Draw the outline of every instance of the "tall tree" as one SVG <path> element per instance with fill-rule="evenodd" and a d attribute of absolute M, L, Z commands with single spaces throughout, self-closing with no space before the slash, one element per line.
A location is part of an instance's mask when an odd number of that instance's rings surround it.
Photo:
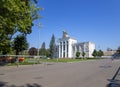
<path fill-rule="evenodd" d="M 33 21 L 39 18 L 38 11 L 42 9 L 41 8 L 37 8 L 35 4 L 36 4 L 37 0 L 1 0 L 0 3 L 0 47 L 1 51 L 5 51 L 3 50 L 6 49 L 6 53 L 9 49 L 7 49 L 9 45 L 10 48 L 10 43 L 13 35 L 18 32 L 20 32 L 26 34 L 30 34 L 32 31 Z"/>
<path fill-rule="evenodd" d="M 40 55 L 42 55 L 46 56 L 46 53 L 45 42 L 43 42 L 39 52 L 40 52 Z"/>
<path fill-rule="evenodd" d="M 50 52 L 50 57 L 53 58 L 55 57 L 55 50 L 56 46 L 55 42 L 55 38 L 54 33 L 51 38 L 50 45 L 49 44 Z"/>
<path fill-rule="evenodd" d="M 33 55 L 37 55 L 37 49 L 35 47 L 31 47 L 29 50 L 29 54 L 33 56 Z"/>
<path fill-rule="evenodd" d="M 26 38 L 26 36 L 22 34 L 23 35 L 16 35 L 18 36 L 14 39 L 13 43 L 14 41 L 13 47 L 16 52 L 16 55 L 19 55 L 19 52 L 21 52 L 27 49 L 28 48 L 28 44 Z"/>

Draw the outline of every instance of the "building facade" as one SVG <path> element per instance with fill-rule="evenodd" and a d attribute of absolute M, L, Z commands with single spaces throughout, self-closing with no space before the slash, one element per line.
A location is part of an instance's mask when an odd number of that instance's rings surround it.
<path fill-rule="evenodd" d="M 91 42 L 86 42 L 78 43 L 77 40 L 70 37 L 67 32 L 63 31 L 63 35 L 62 38 L 59 38 L 58 41 L 57 49 L 56 53 L 56 57 L 61 58 L 76 58 L 76 52 L 80 52 L 82 55 L 82 52 L 85 52 L 85 57 L 93 57 L 92 54 L 95 48 L 95 44 Z"/>

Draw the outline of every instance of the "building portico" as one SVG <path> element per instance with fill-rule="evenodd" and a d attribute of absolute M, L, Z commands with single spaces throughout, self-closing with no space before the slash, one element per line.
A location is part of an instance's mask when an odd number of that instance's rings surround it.
<path fill-rule="evenodd" d="M 76 56 L 76 52 L 84 52 L 82 51 L 86 52 L 86 56 L 89 57 L 91 57 L 92 54 L 89 53 L 92 53 L 94 51 L 95 47 L 96 46 L 92 43 L 88 42 L 80 43 L 78 43 L 76 39 L 71 38 L 67 33 L 68 32 L 63 31 L 63 35 L 61 39 L 60 37 L 58 40 L 58 43 L 57 50 L 58 48 L 57 53 L 57 57 L 60 58 L 75 58 Z"/>
<path fill-rule="evenodd" d="M 77 43 L 77 40 L 70 38 L 68 34 L 66 33 L 68 32 L 63 31 L 63 35 L 62 38 L 59 38 L 58 43 L 58 49 L 59 47 L 58 54 L 59 56 L 57 57 L 62 58 L 71 58 L 72 57 L 71 52 L 72 54 L 72 49 L 71 51 L 72 47 L 72 44 Z"/>

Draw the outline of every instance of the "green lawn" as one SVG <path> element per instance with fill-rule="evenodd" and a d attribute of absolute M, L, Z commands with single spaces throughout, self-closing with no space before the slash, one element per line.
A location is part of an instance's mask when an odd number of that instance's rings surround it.
<path fill-rule="evenodd" d="M 82 60 L 80 59 L 41 59 L 42 62 L 64 62 L 62 63 L 69 62 L 78 62 Z"/>
<path fill-rule="evenodd" d="M 39 59 L 29 58 L 25 58 L 25 60 L 26 61 L 22 62 L 17 63 L 19 62 L 11 63 L 6 64 L 9 66 L 20 65 L 29 65 L 40 64 L 44 62 L 57 62 L 55 63 L 60 62 L 64 63 L 71 62 L 78 62 L 85 61 L 94 60 L 98 60 L 101 58 L 86 58 L 82 59 L 84 58 L 76 59 L 69 59 L 65 58 L 55 59 L 57 58 L 49 59 L 42 59 L 44 58 Z"/>

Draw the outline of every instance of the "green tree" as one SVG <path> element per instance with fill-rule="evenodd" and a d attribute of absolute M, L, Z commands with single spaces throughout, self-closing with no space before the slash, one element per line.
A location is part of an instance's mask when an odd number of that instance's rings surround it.
<path fill-rule="evenodd" d="M 111 48 L 107 48 L 107 51 L 112 51 L 112 49 Z"/>
<path fill-rule="evenodd" d="M 103 51 L 101 50 L 100 49 L 97 53 L 97 57 L 98 56 L 100 57 L 104 55 Z"/>
<path fill-rule="evenodd" d="M 83 58 L 84 58 L 86 54 L 83 50 L 82 54 Z"/>
<path fill-rule="evenodd" d="M 4 55 L 10 53 L 12 50 L 10 42 L 10 40 L 5 40 L 4 42 L 0 42 L 0 51 L 2 55 Z"/>
<path fill-rule="evenodd" d="M 30 55 L 37 55 L 37 49 L 35 47 L 31 47 L 28 52 L 29 52 Z"/>
<path fill-rule="evenodd" d="M 44 55 L 45 56 L 46 55 L 46 51 L 45 42 L 43 42 L 39 52 L 40 52 L 40 55 Z"/>
<path fill-rule="evenodd" d="M 42 9 L 35 6 L 37 5 L 35 5 L 37 1 L 38 0 L 1 0 L 0 3 L 0 47 L 1 51 L 6 52 L 4 51 L 8 52 L 11 46 L 10 47 L 11 40 L 14 34 L 16 34 L 18 32 L 26 34 L 30 34 L 32 31 L 33 21 L 41 17 L 38 15 L 38 11 L 39 11 Z"/>
<path fill-rule="evenodd" d="M 97 51 L 95 49 L 92 54 L 92 56 L 96 57 L 97 55 Z"/>
<path fill-rule="evenodd" d="M 120 55 L 120 45 L 117 50 L 117 51 Z"/>
<path fill-rule="evenodd" d="M 50 49 L 46 49 L 46 57 L 50 57 Z"/>
<path fill-rule="evenodd" d="M 18 36 L 14 39 L 13 43 L 14 41 L 13 47 L 16 52 L 16 55 L 19 55 L 19 52 L 21 52 L 25 50 L 27 50 L 28 46 L 27 39 L 26 41 L 26 36 L 22 34 L 23 35 L 16 35 Z"/>
<path fill-rule="evenodd" d="M 76 57 L 79 58 L 80 54 L 80 52 L 76 52 Z"/>
<path fill-rule="evenodd" d="M 55 42 L 55 38 L 54 33 L 51 38 L 50 45 L 49 44 L 50 52 L 50 57 L 53 58 L 54 58 L 55 54 L 55 50 L 56 46 Z"/>

